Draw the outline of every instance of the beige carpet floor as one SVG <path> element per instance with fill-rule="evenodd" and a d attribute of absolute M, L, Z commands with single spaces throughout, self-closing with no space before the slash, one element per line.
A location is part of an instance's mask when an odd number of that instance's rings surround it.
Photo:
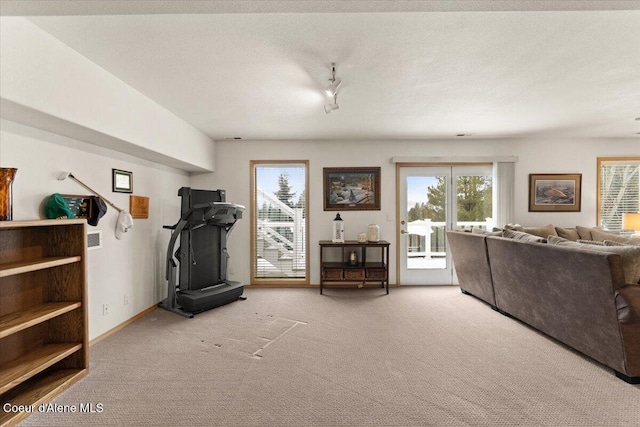
<path fill-rule="evenodd" d="M 158 309 L 91 347 L 90 374 L 57 398 L 56 403 L 69 405 L 102 404 L 102 413 L 35 413 L 21 424 L 28 426 L 472 426 L 640 426 L 640 388 L 617 379 L 611 370 L 575 352 L 519 322 L 499 314 L 475 298 L 461 294 L 457 287 L 393 287 L 387 297 L 381 289 L 328 289 L 322 297 L 316 289 L 245 289 L 246 301 L 238 301 L 189 319 Z"/>

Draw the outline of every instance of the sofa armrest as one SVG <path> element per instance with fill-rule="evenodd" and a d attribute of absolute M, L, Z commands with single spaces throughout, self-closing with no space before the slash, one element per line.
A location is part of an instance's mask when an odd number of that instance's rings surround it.
<path fill-rule="evenodd" d="M 626 285 L 616 291 L 615 295 L 615 299 L 619 323 L 640 323 L 640 286 L 636 285 Z"/>

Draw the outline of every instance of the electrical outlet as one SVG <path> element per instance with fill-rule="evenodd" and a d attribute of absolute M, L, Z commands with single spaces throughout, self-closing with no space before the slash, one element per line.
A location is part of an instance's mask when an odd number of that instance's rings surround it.
<path fill-rule="evenodd" d="M 129 304 L 129 298 L 128 294 L 124 294 L 123 304 L 125 305 L 125 306 Z"/>
<path fill-rule="evenodd" d="M 103 306 L 103 316 L 105 316 L 109 314 L 109 308 L 108 304 L 104 303 Z"/>

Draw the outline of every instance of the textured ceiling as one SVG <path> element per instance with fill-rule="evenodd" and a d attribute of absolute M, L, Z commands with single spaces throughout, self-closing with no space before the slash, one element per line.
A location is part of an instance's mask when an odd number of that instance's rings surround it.
<path fill-rule="evenodd" d="M 567 137 L 640 137 L 640 78 L 640 2 L 632 2 L 260 2 L 180 2 L 191 6 L 176 11 L 175 2 L 86 2 L 80 11 L 77 2 L 24 2 L 22 10 L 12 2 L 2 2 L 2 15 L 30 15 L 30 21 L 216 140 L 235 136 L 245 139 L 359 139 L 453 138 L 458 134 L 471 134 L 475 139 L 540 135 Z M 322 107 L 329 101 L 321 89 L 328 83 L 331 62 L 337 63 L 337 74 L 343 81 L 338 97 L 340 109 L 326 116 Z"/>

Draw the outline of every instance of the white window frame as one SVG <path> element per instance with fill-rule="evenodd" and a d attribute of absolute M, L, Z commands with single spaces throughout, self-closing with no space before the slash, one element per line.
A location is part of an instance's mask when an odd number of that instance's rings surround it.
<path fill-rule="evenodd" d="M 603 225 L 602 211 L 602 207 L 603 193 L 602 195 L 603 186 L 601 170 L 602 165 L 606 163 L 629 164 L 638 164 L 640 161 L 640 157 L 597 157 L 597 187 L 596 191 L 597 197 L 597 204 L 596 208 L 597 218 L 597 225 Z M 611 227 L 611 224 L 604 224 L 613 230 L 619 230 L 622 228 Z M 640 209 L 640 205 L 633 208 L 637 213 Z M 636 178 L 640 180 L 640 176 L 636 177 L 634 175 L 634 179 Z M 639 193 L 638 198 L 640 204 L 640 194 Z M 640 175 L 639 171 L 638 175 Z M 620 223 L 621 225 L 621 218 Z"/>
<path fill-rule="evenodd" d="M 309 265 L 310 261 L 309 242 L 309 164 L 309 160 L 250 160 L 250 175 L 251 227 L 251 240 L 250 244 L 251 250 L 251 285 L 280 286 L 308 286 L 310 283 L 310 270 Z M 305 271 L 304 278 L 296 277 L 289 278 L 285 277 L 272 278 L 258 277 L 257 264 L 257 260 L 258 216 L 257 202 L 258 198 L 258 191 L 256 188 L 256 168 L 262 166 L 270 166 L 268 165 L 285 167 L 293 165 L 300 165 L 304 166 L 305 172 L 305 186 L 304 191 L 305 199 L 304 231 Z"/>

